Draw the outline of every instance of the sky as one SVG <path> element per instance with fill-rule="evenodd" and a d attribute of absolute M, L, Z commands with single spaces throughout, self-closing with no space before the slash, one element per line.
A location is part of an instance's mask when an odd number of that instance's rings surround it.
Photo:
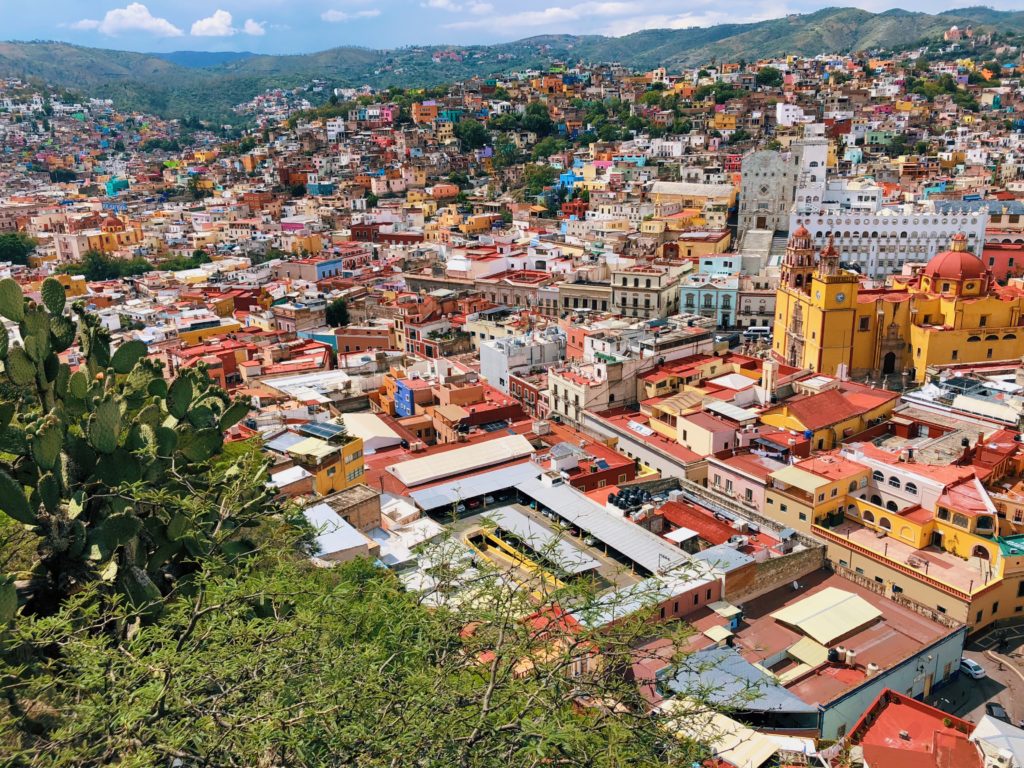
<path fill-rule="evenodd" d="M 205 50 L 268 53 L 303 53 L 344 45 L 386 48 L 422 44 L 487 44 L 547 33 L 598 34 L 618 36 L 649 28 L 678 28 L 779 18 L 789 13 L 806 13 L 831 5 L 847 4 L 877 12 L 893 7 L 931 12 L 970 5 L 969 0 L 858 0 L 848 3 L 807 0 L 703 0 L 138 0 L 34 0 L 24 11 L 4 12 L 2 37 L 11 40 L 59 40 L 89 46 L 144 51 Z M 989 0 L 990 7 L 1020 10 L 1020 0 Z"/>

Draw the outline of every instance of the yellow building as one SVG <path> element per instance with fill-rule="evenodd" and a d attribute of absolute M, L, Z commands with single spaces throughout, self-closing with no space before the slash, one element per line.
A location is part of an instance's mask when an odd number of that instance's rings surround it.
<path fill-rule="evenodd" d="M 191 346 L 202 342 L 209 338 L 239 331 L 242 327 L 240 323 L 236 321 L 222 318 L 220 324 L 190 329 L 179 330 L 178 337 L 186 346 Z"/>
<path fill-rule="evenodd" d="M 718 112 L 713 116 L 711 125 L 715 130 L 724 131 L 734 131 L 737 127 L 737 115 L 732 113 Z"/>
<path fill-rule="evenodd" d="M 844 365 L 851 375 L 879 378 L 906 372 L 915 380 L 923 382 L 928 366 L 1015 359 L 1024 355 L 1024 340 L 1020 333 L 1024 294 L 1013 288 L 1001 289 L 980 259 L 966 249 L 966 237 L 955 235 L 949 250 L 934 256 L 924 269 L 909 277 L 895 277 L 891 288 L 862 289 L 858 275 L 839 268 L 839 255 L 831 242 L 816 256 L 809 232 L 802 226 L 791 237 L 782 266 L 780 286 L 777 293 L 773 348 L 776 358 L 789 365 L 831 375 Z"/>
<path fill-rule="evenodd" d="M 315 437 L 310 437 L 290 447 L 287 451 L 297 464 L 314 476 L 314 488 L 319 495 L 325 495 L 350 488 L 361 483 L 364 475 L 363 439 L 343 434 L 326 440 Z"/>
<path fill-rule="evenodd" d="M 53 277 L 58 280 L 64 288 L 68 297 L 76 297 L 85 295 L 88 291 L 88 286 L 85 277 L 80 275 L 57 274 Z"/>
<path fill-rule="evenodd" d="M 973 633 L 997 621 L 1016 618 L 1024 608 L 1024 536 L 999 536 L 998 512 L 970 467 L 953 465 L 946 467 L 908 463 L 869 444 L 815 456 L 771 473 L 765 496 L 765 513 L 774 520 L 825 542 L 827 560 L 835 572 L 937 620 L 967 624 Z"/>

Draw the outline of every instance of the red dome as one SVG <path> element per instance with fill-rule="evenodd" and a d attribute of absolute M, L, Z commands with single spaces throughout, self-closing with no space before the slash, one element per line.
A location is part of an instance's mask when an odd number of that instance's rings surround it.
<path fill-rule="evenodd" d="M 792 234 L 793 237 L 800 238 L 806 238 L 810 237 L 810 233 L 805 226 L 801 224 Z"/>
<path fill-rule="evenodd" d="M 978 279 L 985 275 L 986 269 L 982 261 L 974 254 L 965 250 L 949 250 L 938 254 L 929 261 L 923 274 L 933 279 L 958 281 L 968 279 Z"/>

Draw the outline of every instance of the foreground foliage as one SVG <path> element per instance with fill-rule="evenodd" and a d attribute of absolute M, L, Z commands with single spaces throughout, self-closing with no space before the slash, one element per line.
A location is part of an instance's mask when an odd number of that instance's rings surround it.
<path fill-rule="evenodd" d="M 681 765 L 698 754 L 692 746 L 673 741 L 640 707 L 635 686 L 618 673 L 640 625 L 624 626 L 602 640 L 607 663 L 592 676 L 570 677 L 565 670 L 595 636 L 587 634 L 560 654 L 540 654 L 551 645 L 520 620 L 520 594 L 490 578 L 476 585 L 474 604 L 456 611 L 425 605 L 390 573 L 364 560 L 332 570 L 314 568 L 289 556 L 268 554 L 289 547 L 272 541 L 266 555 L 250 561 L 232 576 L 209 571 L 194 599 L 172 601 L 159 621 L 119 637 L 100 627 L 131 622 L 132 612 L 123 602 L 101 614 L 88 591 L 74 597 L 56 616 L 16 623 L 5 654 L 0 751 L 25 766 L 167 765 L 176 757 L 189 766 L 500 766 L 579 765 L 610 766 Z M 545 658 L 530 675 L 516 671 L 526 655 Z M 579 700 L 618 706 L 579 707 Z"/>

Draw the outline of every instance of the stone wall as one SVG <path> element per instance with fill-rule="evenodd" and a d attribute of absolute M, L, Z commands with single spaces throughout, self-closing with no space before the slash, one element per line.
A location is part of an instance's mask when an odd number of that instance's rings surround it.
<path fill-rule="evenodd" d="M 725 600 L 737 605 L 745 601 L 753 599 L 782 586 L 792 583 L 824 567 L 825 559 L 825 548 L 821 545 L 764 561 L 753 563 L 729 574 L 726 578 Z"/>

